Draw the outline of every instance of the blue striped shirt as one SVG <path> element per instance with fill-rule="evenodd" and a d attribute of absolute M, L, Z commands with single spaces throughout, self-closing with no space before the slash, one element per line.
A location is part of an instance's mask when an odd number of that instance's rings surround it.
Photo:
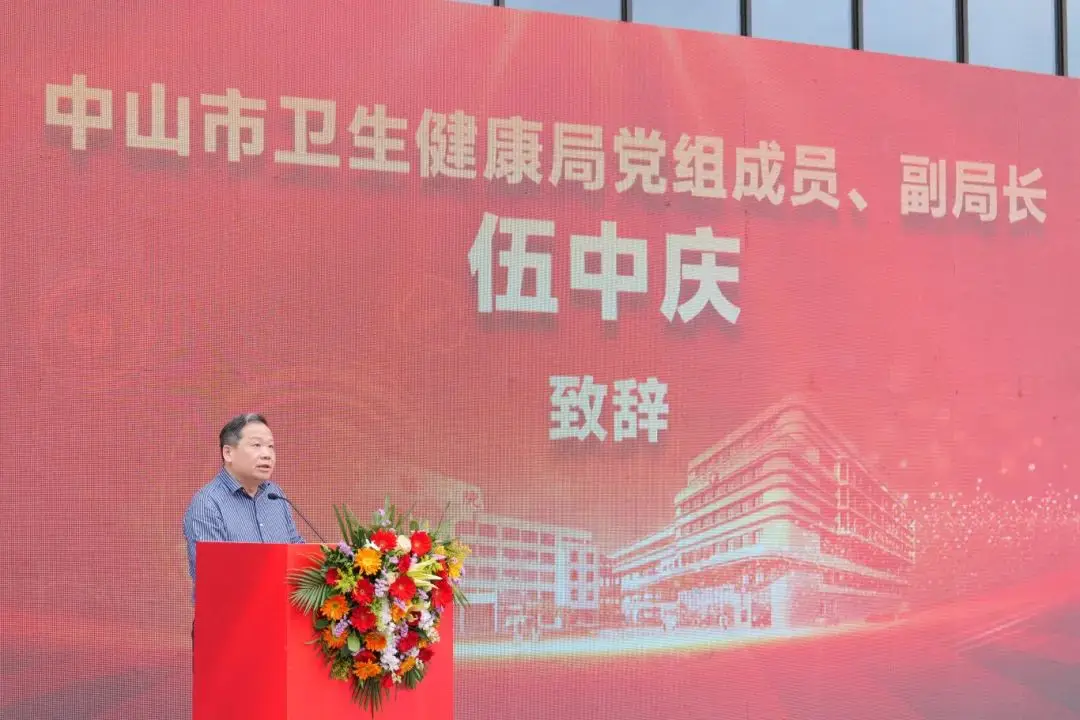
<path fill-rule="evenodd" d="M 183 530 L 187 545 L 189 573 L 194 584 L 196 568 L 196 543 L 202 541 L 218 541 L 264 543 L 303 543 L 304 539 L 298 532 L 293 519 L 291 509 L 284 499 L 271 500 L 266 496 L 272 492 L 285 497 L 281 487 L 270 481 L 262 482 L 253 498 L 226 469 L 222 468 L 215 478 L 194 495 L 184 516 Z"/>

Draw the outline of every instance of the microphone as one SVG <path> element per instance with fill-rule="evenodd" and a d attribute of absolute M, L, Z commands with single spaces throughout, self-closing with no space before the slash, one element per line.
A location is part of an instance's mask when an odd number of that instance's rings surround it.
<path fill-rule="evenodd" d="M 284 500 L 297 514 L 314 533 L 319 540 L 324 544 L 326 544 L 325 540 L 312 524 L 292 502 L 287 498 L 275 492 L 271 492 L 267 494 L 267 498 L 271 500 Z"/>

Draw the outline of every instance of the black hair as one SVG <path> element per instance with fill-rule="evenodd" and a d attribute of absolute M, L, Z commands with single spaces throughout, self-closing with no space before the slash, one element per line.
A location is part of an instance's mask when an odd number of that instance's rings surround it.
<path fill-rule="evenodd" d="M 237 416 L 230 420 L 221 430 L 219 436 L 219 453 L 223 452 L 223 448 L 227 445 L 235 447 L 239 444 L 241 437 L 243 428 L 249 424 L 257 423 L 269 426 L 264 416 L 258 413 L 246 413 Z"/>

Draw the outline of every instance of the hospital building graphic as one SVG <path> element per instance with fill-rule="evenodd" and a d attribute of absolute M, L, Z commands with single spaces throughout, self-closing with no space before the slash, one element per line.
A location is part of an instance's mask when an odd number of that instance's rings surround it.
<path fill-rule="evenodd" d="M 686 486 L 675 495 L 673 522 L 625 547 L 606 555 L 596 545 L 591 531 L 488 513 L 479 487 L 429 472 L 416 483 L 473 551 L 462 583 L 471 603 L 455 622 L 463 640 L 497 636 L 527 639 L 600 630 L 690 627 L 741 629 L 770 628 L 780 630 L 893 617 L 901 610 L 915 551 L 914 526 L 903 499 L 890 491 L 859 457 L 857 452 L 802 399 L 794 396 L 771 407 L 690 462 Z"/>
<path fill-rule="evenodd" d="M 908 572 L 915 561 L 915 530 L 903 499 L 892 492 L 861 462 L 856 451 L 800 398 L 793 397 L 776 404 L 689 463 L 687 486 L 674 497 L 674 519 L 669 525 L 612 554 L 614 582 L 619 587 L 621 612 L 628 625 L 695 626 L 795 628 L 890 617 L 901 611 Z"/>
<path fill-rule="evenodd" d="M 425 499 L 424 507 L 432 518 L 443 514 L 444 521 L 472 550 L 462 581 L 462 589 L 469 599 L 468 607 L 455 615 L 455 631 L 464 637 L 476 639 L 491 636 L 507 636 L 522 639 L 537 639 L 547 635 L 588 630 L 597 627 L 602 597 L 611 598 L 610 572 L 607 585 L 602 587 L 601 574 L 610 568 L 595 545 L 591 531 L 493 513 L 486 510 L 483 493 L 474 485 L 431 472 L 422 472 L 413 485 Z"/>

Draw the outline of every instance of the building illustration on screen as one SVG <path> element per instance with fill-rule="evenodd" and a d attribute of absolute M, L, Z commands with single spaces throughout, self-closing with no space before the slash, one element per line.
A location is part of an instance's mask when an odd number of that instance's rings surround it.
<path fill-rule="evenodd" d="M 487 512 L 482 489 L 466 482 L 424 471 L 414 482 L 430 507 L 429 515 L 434 518 L 445 512 L 444 521 L 473 550 L 461 585 L 469 600 L 469 607 L 457 614 L 457 631 L 465 638 L 500 636 L 528 639 L 596 626 L 602 594 L 601 575 L 604 560 L 594 545 L 593 532 Z M 607 586 L 609 602 L 614 599 L 609 581 Z"/>
<path fill-rule="evenodd" d="M 462 639 L 501 638 L 527 640 L 580 632 L 714 627 L 723 630 L 794 629 L 895 617 L 904 606 L 908 577 L 915 560 L 915 525 L 905 500 L 887 488 L 861 460 L 857 451 L 802 398 L 790 397 L 769 408 L 688 463 L 687 485 L 674 497 L 674 519 L 668 525 L 615 552 L 604 554 L 595 544 L 592 532 L 488 512 L 480 487 L 435 473 L 420 472 L 413 485 L 446 520 L 474 551 L 463 581 L 471 606 L 457 617 Z"/>
<path fill-rule="evenodd" d="M 669 525 L 612 554 L 614 580 L 620 589 L 622 615 L 629 625 L 782 629 L 867 620 L 895 615 L 902 607 L 907 576 L 915 557 L 915 528 L 903 501 L 867 470 L 852 447 L 802 400 L 795 397 L 776 404 L 689 463 L 687 486 L 674 497 L 675 517 Z"/>

